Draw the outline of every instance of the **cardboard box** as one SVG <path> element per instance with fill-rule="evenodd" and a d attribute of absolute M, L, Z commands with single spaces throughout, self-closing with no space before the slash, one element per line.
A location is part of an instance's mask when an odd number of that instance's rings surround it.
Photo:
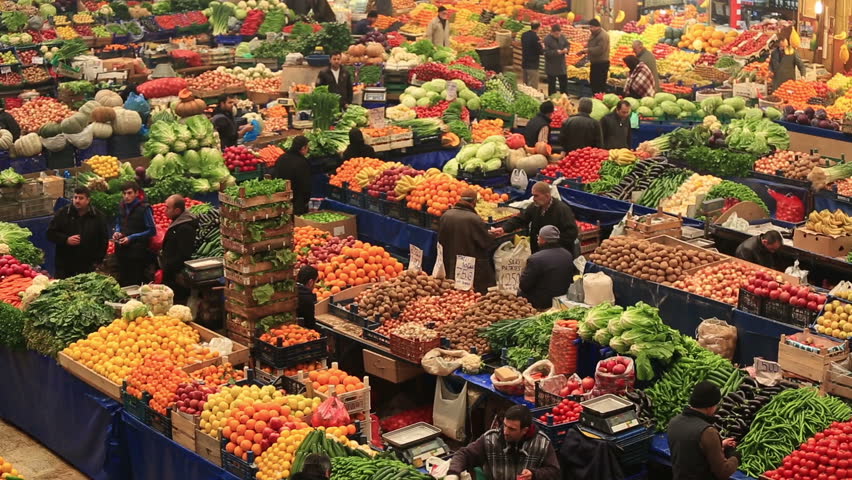
<path fill-rule="evenodd" d="M 364 370 L 369 374 L 383 379 L 393 383 L 401 383 L 425 373 L 421 366 L 412 363 L 388 357 L 378 353 L 364 349 L 363 354 Z"/>
<path fill-rule="evenodd" d="M 852 235 L 831 236 L 820 233 L 804 228 L 797 228 L 794 233 L 793 242 L 794 247 L 821 255 L 834 258 L 839 257 L 846 257 L 848 253 L 852 250 Z"/>
<path fill-rule="evenodd" d="M 347 216 L 346 219 L 334 222 L 322 223 L 305 219 L 299 216 L 295 217 L 295 227 L 311 226 L 330 233 L 334 236 L 343 238 L 349 236 L 357 238 L 357 225 L 355 215 L 352 215 L 340 212 L 324 211 L 328 213 L 336 213 Z"/>
<path fill-rule="evenodd" d="M 43 185 L 44 194 L 52 198 L 58 198 L 64 196 L 65 183 L 63 178 L 55 175 L 49 175 L 39 179 Z"/>

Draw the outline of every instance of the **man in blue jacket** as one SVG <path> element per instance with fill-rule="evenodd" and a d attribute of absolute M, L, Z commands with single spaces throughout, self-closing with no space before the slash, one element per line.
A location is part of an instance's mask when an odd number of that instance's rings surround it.
<path fill-rule="evenodd" d="M 539 72 L 540 58 L 543 52 L 543 46 L 538 34 L 540 23 L 537 21 L 533 21 L 530 26 L 530 30 L 521 35 L 522 56 L 523 82 L 527 85 L 536 89 L 539 85 L 540 76 Z"/>
<path fill-rule="evenodd" d="M 538 236 L 539 251 L 529 257 L 520 279 L 520 295 L 528 299 L 535 309 L 546 309 L 551 307 L 553 298 L 566 294 L 572 282 L 573 272 L 573 255 L 559 244 L 560 238 L 560 232 L 558 228 L 552 225 L 546 225 L 540 229 Z"/>

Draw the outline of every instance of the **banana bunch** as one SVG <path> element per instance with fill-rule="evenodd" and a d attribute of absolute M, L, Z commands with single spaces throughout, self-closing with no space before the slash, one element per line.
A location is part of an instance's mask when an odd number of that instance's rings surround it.
<path fill-rule="evenodd" d="M 628 149 L 613 149 L 609 151 L 609 155 L 608 159 L 622 166 L 627 165 L 634 163 L 637 159 L 636 155 Z"/>
<path fill-rule="evenodd" d="M 826 209 L 819 212 L 814 211 L 810 213 L 805 227 L 813 231 L 824 234 L 833 236 L 846 235 L 852 235 L 852 217 L 848 216 L 842 211 L 838 210 L 833 213 Z"/>
<path fill-rule="evenodd" d="M 384 168 L 369 167 L 365 167 L 355 175 L 355 179 L 358 184 L 362 189 L 366 187 L 377 177 L 381 174 Z"/>
<path fill-rule="evenodd" d="M 397 182 L 394 189 L 394 192 L 399 200 L 403 200 L 407 195 L 410 192 L 426 181 L 426 175 L 421 175 L 415 176 L 403 175 Z"/>
<path fill-rule="evenodd" d="M 478 215 L 484 220 L 499 221 L 505 218 L 511 217 L 517 213 L 517 211 L 513 209 L 498 207 L 496 204 L 483 201 L 478 201 L 475 208 Z"/>

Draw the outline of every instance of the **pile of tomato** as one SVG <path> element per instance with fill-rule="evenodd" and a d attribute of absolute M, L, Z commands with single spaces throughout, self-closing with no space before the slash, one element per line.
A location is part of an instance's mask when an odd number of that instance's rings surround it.
<path fill-rule="evenodd" d="M 608 159 L 608 150 L 591 147 L 585 147 L 568 153 L 563 160 L 555 164 L 551 164 L 542 169 L 541 174 L 548 177 L 556 177 L 560 175 L 572 179 L 576 178 L 583 183 L 591 183 L 596 181 L 600 178 L 599 171 L 602 163 Z"/>
<path fill-rule="evenodd" d="M 547 425 L 556 425 L 578 421 L 583 408 L 581 404 L 566 398 L 564 399 L 551 410 L 551 412 L 540 416 L 538 420 Z"/>

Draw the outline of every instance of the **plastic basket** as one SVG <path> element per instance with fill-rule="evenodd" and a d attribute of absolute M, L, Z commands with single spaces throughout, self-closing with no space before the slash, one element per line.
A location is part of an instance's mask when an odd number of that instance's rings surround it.
<path fill-rule="evenodd" d="M 380 323 L 372 323 L 368 326 L 365 326 L 362 331 L 362 336 L 364 339 L 383 346 L 390 347 L 390 338 L 376 331 L 381 325 Z"/>
<path fill-rule="evenodd" d="M 395 334 L 390 334 L 389 341 L 391 351 L 396 355 L 414 363 L 419 363 L 424 355 L 431 350 L 440 346 L 441 340 L 439 337 L 432 340 L 424 341 L 418 341 L 405 338 Z"/>
<path fill-rule="evenodd" d="M 260 362 L 273 368 L 286 368 L 301 363 L 324 358 L 328 353 L 328 340 L 326 336 L 319 339 L 295 345 L 285 347 L 276 345 L 260 340 L 258 335 L 255 345 L 255 356 Z"/>
<path fill-rule="evenodd" d="M 756 295 L 743 288 L 741 288 L 739 292 L 738 303 L 738 309 L 755 315 L 763 315 L 764 298 Z"/>
<path fill-rule="evenodd" d="M 230 174 L 235 177 L 237 184 L 248 180 L 254 179 L 258 179 L 263 177 L 265 173 L 265 165 L 261 163 L 262 164 L 258 164 L 256 169 L 252 171 L 240 171 L 239 167 Z"/>
<path fill-rule="evenodd" d="M 220 439 L 222 467 L 228 472 L 232 474 L 241 480 L 253 480 L 257 477 L 258 468 L 254 463 L 254 452 L 248 452 L 248 461 L 243 460 L 232 453 L 230 453 L 225 449 L 228 443 L 228 439 Z"/>
<path fill-rule="evenodd" d="M 144 424 L 148 424 L 148 408 L 145 400 L 136 397 L 128 393 L 126 389 L 126 382 L 123 382 L 120 392 L 121 400 L 124 406 L 124 408 L 130 415 L 139 420 Z"/>
<path fill-rule="evenodd" d="M 131 135 L 114 135 L 109 140 L 109 154 L 116 157 L 121 160 L 129 158 L 141 157 L 140 142 L 140 136 L 136 134 Z"/>
<path fill-rule="evenodd" d="M 763 314 L 764 317 L 779 321 L 783 323 L 788 323 L 790 320 L 792 306 L 790 304 L 776 300 L 769 299 L 764 301 Z"/>
<path fill-rule="evenodd" d="M 170 412 L 164 415 L 152 409 L 146 405 L 146 409 L 148 410 L 148 420 L 147 424 L 153 429 L 170 439 L 172 438 L 172 422 Z"/>
<path fill-rule="evenodd" d="M 578 421 L 556 424 L 552 424 L 552 419 L 548 422 L 541 421 L 540 416 L 550 414 L 553 408 L 551 405 L 550 407 L 543 407 L 532 409 L 531 411 L 536 428 L 548 437 L 555 448 L 559 448 L 570 430 L 574 428 Z"/>
<path fill-rule="evenodd" d="M 803 307 L 792 307 L 791 305 L 790 312 L 789 321 L 785 322 L 793 326 L 803 328 L 807 328 L 814 324 L 819 312 Z"/>
<path fill-rule="evenodd" d="M 329 184 L 328 189 L 329 194 L 328 195 L 330 199 L 343 203 L 348 203 L 350 193 L 346 186 L 340 187 Z"/>

